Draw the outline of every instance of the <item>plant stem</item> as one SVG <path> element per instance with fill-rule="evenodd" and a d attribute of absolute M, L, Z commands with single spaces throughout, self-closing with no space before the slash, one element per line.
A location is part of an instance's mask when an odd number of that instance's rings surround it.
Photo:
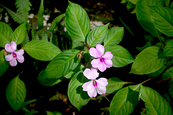
<path fill-rule="evenodd" d="M 164 79 L 163 80 L 157 81 L 157 83 L 168 80 L 172 79 L 172 77 Z"/>
<path fill-rule="evenodd" d="M 141 84 L 143 84 L 148 81 L 157 77 L 153 77 L 151 78 L 150 78 L 142 82 Z"/>
<path fill-rule="evenodd" d="M 156 29 L 156 31 L 158 35 L 159 40 L 161 44 L 163 51 L 164 49 L 164 47 L 160 37 L 158 31 Z"/>

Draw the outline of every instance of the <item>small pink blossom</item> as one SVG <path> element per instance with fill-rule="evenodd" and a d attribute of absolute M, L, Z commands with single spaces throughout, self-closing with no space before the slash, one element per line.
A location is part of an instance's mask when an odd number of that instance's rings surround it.
<path fill-rule="evenodd" d="M 96 97 L 98 92 L 99 95 L 100 94 L 105 94 L 106 92 L 106 86 L 108 83 L 106 78 L 102 78 L 96 79 L 99 75 L 99 74 L 96 69 L 87 69 L 89 68 L 85 69 L 83 73 L 85 77 L 91 80 L 92 81 L 87 82 L 82 85 L 83 91 L 87 91 L 88 95 L 91 97 Z"/>
<path fill-rule="evenodd" d="M 96 58 L 98 59 L 93 59 L 91 62 L 93 68 L 97 68 L 102 72 L 103 72 L 107 69 L 105 68 L 108 68 L 112 67 L 113 64 L 111 59 L 113 58 L 113 54 L 109 51 L 108 51 L 104 54 L 105 49 L 103 48 L 105 47 L 100 44 L 98 44 L 97 43 L 96 48 L 92 47 L 90 48 L 89 52 L 92 57 Z"/>
<path fill-rule="evenodd" d="M 25 50 L 21 49 L 17 51 L 15 51 L 17 47 L 17 45 L 13 40 L 10 44 L 6 44 L 5 47 L 5 49 L 6 51 L 12 53 L 10 54 L 5 56 L 6 60 L 10 62 L 10 65 L 14 67 L 15 66 L 17 65 L 17 59 L 18 61 L 18 62 L 23 63 L 24 61 L 24 56 L 23 58 L 24 51 Z"/>

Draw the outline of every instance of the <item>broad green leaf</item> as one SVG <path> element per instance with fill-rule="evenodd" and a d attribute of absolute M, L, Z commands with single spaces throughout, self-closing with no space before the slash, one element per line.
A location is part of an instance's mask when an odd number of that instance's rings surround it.
<path fill-rule="evenodd" d="M 72 40 L 83 41 L 84 43 L 86 35 L 89 33 L 90 29 L 90 21 L 88 16 L 86 12 L 80 5 L 73 3 L 69 1 L 69 4 L 66 10 L 65 23 L 66 28 L 68 32 L 72 39 Z"/>
<path fill-rule="evenodd" d="M 0 47 L 5 47 L 5 44 L 8 44 L 6 43 L 10 44 L 11 40 L 11 38 L 13 31 L 11 27 L 7 24 L 3 22 L 0 22 Z"/>
<path fill-rule="evenodd" d="M 32 6 L 29 0 L 16 0 L 15 4 L 17 9 L 17 13 L 19 13 L 21 17 L 24 21 L 25 22 L 27 22 L 28 15 L 30 10 L 31 10 L 30 6 Z M 18 18 L 19 18 L 19 17 L 18 16 Z"/>
<path fill-rule="evenodd" d="M 108 79 L 108 85 L 106 87 L 106 93 L 110 93 L 109 94 L 113 93 L 118 90 L 122 88 L 126 83 L 127 85 L 127 82 L 125 82 L 116 77 L 112 77 Z"/>
<path fill-rule="evenodd" d="M 127 0 L 134 4 L 136 4 L 138 0 Z"/>
<path fill-rule="evenodd" d="M 44 7 L 43 3 L 44 5 L 44 0 L 41 0 L 41 1 L 38 13 L 38 29 L 43 29 L 43 22 L 44 18 L 43 17 L 44 11 Z"/>
<path fill-rule="evenodd" d="M 65 17 L 65 13 L 62 14 L 58 16 L 53 20 L 49 29 L 49 31 L 53 32 L 55 28 L 62 19 L 63 18 Z"/>
<path fill-rule="evenodd" d="M 164 48 L 163 52 L 162 57 L 173 57 L 173 40 L 171 40 L 167 42 L 165 47 Z"/>
<path fill-rule="evenodd" d="M 62 79 L 56 78 L 50 78 L 44 77 L 45 70 L 42 70 L 39 74 L 37 78 L 40 83 L 45 86 L 52 86 L 59 83 L 59 81 L 60 83 Z"/>
<path fill-rule="evenodd" d="M 104 38 L 104 47 L 109 46 L 114 46 L 120 43 L 123 37 L 124 33 L 124 27 L 113 27 L 109 29 L 108 32 L 107 36 Z"/>
<path fill-rule="evenodd" d="M 26 88 L 24 82 L 20 80 L 18 76 L 14 78 L 13 78 L 8 85 L 6 91 L 6 97 L 8 102 L 12 108 L 16 111 L 18 111 L 22 105 L 25 99 L 26 95 Z"/>
<path fill-rule="evenodd" d="M 152 47 L 149 47 L 141 51 L 137 56 L 133 64 L 132 65 L 130 73 L 139 74 L 149 74 L 155 72 L 163 67 L 166 61 L 167 60 L 163 58 L 159 58 L 158 54 L 159 50 L 159 47 L 155 46 L 150 46 Z"/>
<path fill-rule="evenodd" d="M 135 107 L 138 103 L 139 91 L 139 85 L 132 85 L 134 86 L 129 86 L 122 89 L 117 92 L 114 96 L 110 104 L 110 108 L 109 109 L 110 115 L 128 115 L 132 113 Z"/>
<path fill-rule="evenodd" d="M 162 2 L 161 4 L 160 0 L 138 0 L 137 4 L 136 5 L 136 12 L 137 18 L 140 24 L 143 28 L 145 30 L 151 34 L 155 37 L 158 37 L 158 33 L 154 24 L 150 11 L 150 6 L 162 6 Z"/>
<path fill-rule="evenodd" d="M 5 59 L 4 52 L 4 50 L 1 50 L 0 53 L 0 78 L 2 76 L 4 72 L 8 69 L 9 65 L 9 61 L 8 63 Z"/>
<path fill-rule="evenodd" d="M 26 30 L 26 23 L 21 24 L 23 25 L 18 26 L 15 30 L 12 35 L 12 41 L 16 42 L 17 45 L 23 42 L 25 38 L 27 33 Z"/>
<path fill-rule="evenodd" d="M 87 44 L 88 44 L 92 47 L 96 46 L 97 44 L 101 44 L 102 43 L 104 38 L 106 35 L 108 31 L 108 27 L 109 23 L 108 24 L 99 26 L 95 28 L 90 31 L 87 37 Z"/>
<path fill-rule="evenodd" d="M 129 54 L 128 50 L 123 47 L 119 45 L 114 45 L 116 46 L 106 46 L 105 48 L 105 52 L 108 51 L 110 51 L 113 55 L 112 61 L 113 63 L 113 67 L 123 67 L 133 62 L 134 62 L 134 60 L 130 53 Z"/>
<path fill-rule="evenodd" d="M 151 16 L 151 20 L 152 19 L 155 26 L 158 30 L 168 36 L 173 36 L 173 19 L 172 21 L 173 15 L 173 10 L 162 6 L 158 7 L 160 6 L 151 6 L 150 8 L 149 6 Z"/>
<path fill-rule="evenodd" d="M 81 107 L 85 105 L 89 102 L 90 99 L 87 93 L 88 92 L 83 91 L 82 87 L 83 83 L 87 82 L 87 80 L 85 76 L 84 78 L 82 71 L 78 71 L 80 72 L 76 73 L 70 81 L 69 86 L 68 84 L 68 89 L 67 94 L 68 92 L 68 97 L 72 105 L 75 106 L 80 112 Z"/>
<path fill-rule="evenodd" d="M 62 115 L 60 112 L 56 111 L 52 112 L 50 111 L 46 111 L 47 115 Z"/>
<path fill-rule="evenodd" d="M 51 61 L 48 65 L 45 70 L 44 77 L 45 78 L 53 78 L 51 79 L 56 78 L 54 79 L 59 78 L 63 77 L 76 68 L 79 63 L 79 60 L 77 56 L 79 52 L 79 50 L 67 50 L 63 52 L 58 55 L 52 60 Z"/>
<path fill-rule="evenodd" d="M 56 46 L 49 42 L 48 42 L 41 40 L 34 40 L 32 41 L 27 43 L 23 48 L 30 56 L 38 60 L 45 61 L 49 61 L 53 59 L 54 57 L 60 53 L 61 53 L 61 50 Z"/>
<path fill-rule="evenodd" d="M 152 89 L 148 87 L 142 86 L 141 87 L 140 91 L 141 95 L 141 98 L 145 103 L 146 114 L 144 115 L 172 115 L 172 111 L 170 106 L 169 104 L 159 93 Z"/>

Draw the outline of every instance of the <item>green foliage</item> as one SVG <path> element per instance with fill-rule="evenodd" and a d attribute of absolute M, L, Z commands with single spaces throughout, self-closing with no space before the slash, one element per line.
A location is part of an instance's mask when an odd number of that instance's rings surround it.
<path fill-rule="evenodd" d="M 91 47 L 95 47 L 97 44 L 101 44 L 102 43 L 104 38 L 106 35 L 108 31 L 108 27 L 109 23 L 108 24 L 99 26 L 90 31 L 87 37 L 87 44 L 91 46 Z"/>
<path fill-rule="evenodd" d="M 135 107 L 138 103 L 139 91 L 139 85 L 133 85 L 135 86 L 130 86 L 123 88 L 116 93 L 113 98 L 110 105 L 110 110 L 109 108 L 110 115 L 116 115 L 114 114 L 121 115 L 128 115 L 132 113 Z"/>
<path fill-rule="evenodd" d="M 45 61 L 49 61 L 53 59 L 54 57 L 60 53 L 61 53 L 61 50 L 56 46 L 49 42 L 48 42 L 41 40 L 34 40 L 32 41 L 27 43 L 23 48 L 30 56 L 38 60 Z"/>
<path fill-rule="evenodd" d="M 141 95 L 141 99 L 145 102 L 146 115 L 163 115 L 163 114 L 167 115 L 171 115 L 173 114 L 170 106 L 168 102 L 157 92 L 151 88 L 143 86 L 142 85 L 140 91 Z"/>
<path fill-rule="evenodd" d="M 76 73 L 70 81 L 69 86 L 68 84 L 68 89 L 67 94 L 68 92 L 68 97 L 72 105 L 75 106 L 80 112 L 81 107 L 85 105 L 89 102 L 90 98 L 89 98 L 87 93 L 82 90 L 82 87 L 83 83 L 87 82 L 87 80 L 83 75 L 82 71 L 80 71 Z"/>
<path fill-rule="evenodd" d="M 2 76 L 4 72 L 8 69 L 9 65 L 9 63 L 5 60 L 4 53 L 5 50 L 1 50 L 0 53 L 0 78 Z"/>
<path fill-rule="evenodd" d="M 163 51 L 162 57 L 173 57 L 173 40 L 171 40 L 167 42 L 165 47 Z"/>
<path fill-rule="evenodd" d="M 8 44 L 11 42 L 11 38 L 13 31 L 11 27 L 7 24 L 3 22 L 0 22 L 0 47 L 5 47 L 5 44 L 9 43 Z"/>
<path fill-rule="evenodd" d="M 43 22 L 44 18 L 43 17 L 44 11 L 44 7 L 43 3 L 44 5 L 44 0 L 41 0 L 41 1 L 38 13 L 38 29 L 43 29 Z"/>
<path fill-rule="evenodd" d="M 6 97 L 8 102 L 12 108 L 16 111 L 18 111 L 21 107 L 25 99 L 26 95 L 26 88 L 24 82 L 19 79 L 19 76 L 18 76 L 14 78 L 13 78 L 8 85 L 6 91 Z"/>
<path fill-rule="evenodd" d="M 166 61 L 167 60 L 163 58 L 159 58 L 158 54 L 159 50 L 159 47 L 153 46 L 151 47 L 149 47 L 140 52 L 135 59 L 134 63 L 132 65 L 130 73 L 139 74 L 149 74 L 155 72 L 164 66 L 164 65 Z"/>

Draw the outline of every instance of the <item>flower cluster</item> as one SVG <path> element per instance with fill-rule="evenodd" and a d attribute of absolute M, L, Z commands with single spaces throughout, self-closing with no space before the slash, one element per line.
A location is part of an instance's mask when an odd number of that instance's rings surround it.
<path fill-rule="evenodd" d="M 9 60 L 10 65 L 14 67 L 15 66 L 17 65 L 17 59 L 18 61 L 18 62 L 23 63 L 24 61 L 24 56 L 23 58 L 24 51 L 25 50 L 21 49 L 17 51 L 16 52 L 17 46 L 17 45 L 13 40 L 10 44 L 6 44 L 5 47 L 5 49 L 6 51 L 12 53 L 5 56 L 5 57 L 8 62 Z"/>
<path fill-rule="evenodd" d="M 91 64 L 93 68 L 90 69 L 86 68 L 83 73 L 83 74 L 86 78 L 92 80 L 88 82 L 87 82 L 82 85 L 83 91 L 87 91 L 88 95 L 91 97 L 96 97 L 98 92 L 98 94 L 105 94 L 106 92 L 106 86 L 108 83 L 107 79 L 106 78 L 102 78 L 96 79 L 99 75 L 99 72 L 98 74 L 97 69 L 101 71 L 102 72 L 103 72 L 108 68 L 112 67 L 113 64 L 111 59 L 112 59 L 113 56 L 111 52 L 109 52 L 109 51 L 104 54 L 104 46 L 100 45 L 102 44 L 98 44 L 97 43 L 96 48 L 91 47 L 89 51 L 89 52 L 92 57 L 97 58 L 98 59 L 93 59 L 91 62 Z"/>

